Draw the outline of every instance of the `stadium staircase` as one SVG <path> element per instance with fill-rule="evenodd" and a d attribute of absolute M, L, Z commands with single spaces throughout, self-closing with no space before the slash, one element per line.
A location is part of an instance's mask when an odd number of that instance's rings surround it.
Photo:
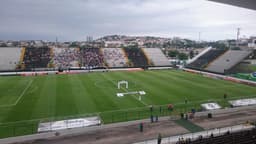
<path fill-rule="evenodd" d="M 122 48 L 122 53 L 123 53 L 125 57 L 126 63 L 128 66 L 131 66 L 132 63 L 130 62 L 127 54 L 124 48 Z"/>
<path fill-rule="evenodd" d="M 78 61 L 76 64 L 75 62 L 75 67 L 80 67 L 81 65 Z M 80 53 L 80 48 L 75 48 L 75 51 L 78 53 Z"/>
<path fill-rule="evenodd" d="M 47 66 L 49 68 L 54 68 L 55 66 L 53 62 L 54 53 L 54 49 L 52 48 L 50 48 L 50 56 L 51 60 L 49 62 Z"/>
<path fill-rule="evenodd" d="M 103 56 L 104 59 L 104 49 L 105 48 L 99 48 L 99 54 Z M 109 68 L 109 67 L 108 63 L 104 60 L 103 63 L 103 67 L 105 67 Z"/>
<path fill-rule="evenodd" d="M 21 50 L 20 61 L 22 62 L 24 60 L 25 54 L 25 49 L 24 46 Z"/>
<path fill-rule="evenodd" d="M 17 69 L 23 69 L 21 70 L 25 69 L 25 64 L 22 62 L 24 62 L 25 52 L 25 47 L 22 47 L 21 51 L 20 60 L 20 68 Z"/>

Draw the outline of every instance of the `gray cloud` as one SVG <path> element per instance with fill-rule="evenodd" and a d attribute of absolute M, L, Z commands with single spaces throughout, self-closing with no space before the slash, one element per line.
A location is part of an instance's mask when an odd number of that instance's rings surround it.
<path fill-rule="evenodd" d="M 176 36 L 197 39 L 199 31 L 202 33 L 202 38 L 206 40 L 213 40 L 231 38 L 235 38 L 235 30 L 238 26 L 242 28 L 242 35 L 254 35 L 256 32 L 256 11 L 220 4 L 203 0 L 72 0 L 74 1 L 66 0 L 2 0 L 0 7 L 0 39 L 37 39 L 54 40 L 57 35 L 61 41 L 76 40 L 84 40 L 87 35 L 91 35 L 95 37 L 111 34 L 144 35 L 171 37 Z"/>

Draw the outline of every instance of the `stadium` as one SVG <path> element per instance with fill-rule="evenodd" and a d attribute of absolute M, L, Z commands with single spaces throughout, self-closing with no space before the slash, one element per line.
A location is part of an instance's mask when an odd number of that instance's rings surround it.
<path fill-rule="evenodd" d="M 253 51 L 247 51 L 219 50 L 212 48 L 208 48 L 203 51 L 190 62 L 185 68 L 181 69 L 172 68 L 162 51 L 158 48 L 127 49 L 117 48 L 52 48 L 48 47 L 38 48 L 0 48 L 2 56 L 1 67 L 3 77 L 1 77 L 1 138 L 7 137 L 30 134 L 42 132 L 54 131 L 54 122 L 58 121 L 79 119 L 82 118 L 97 118 L 90 123 L 99 125 L 143 119 L 146 119 L 152 116 L 175 116 L 192 110 L 198 112 L 203 110 L 201 105 L 205 103 L 217 103 L 221 108 L 230 107 L 230 100 L 238 100 L 249 99 L 253 100 L 256 96 L 255 82 L 230 76 L 221 75 L 219 74 L 233 70 L 236 65 L 253 54 Z M 230 60 L 227 64 L 223 64 L 226 60 L 226 56 Z M 81 127 L 78 124 L 73 127 Z M 228 97 L 224 99 L 224 94 Z"/>
<path fill-rule="evenodd" d="M 250 63 L 256 60 L 256 49 L 237 49 L 206 47 L 192 58 L 180 65 L 170 62 L 163 48 L 133 47 L 103 47 L 91 45 L 87 46 L 77 46 L 61 47 L 57 42 L 50 46 L 32 46 L 0 47 L 0 143 L 6 144 L 17 143 L 46 144 L 65 143 L 84 143 L 95 144 L 122 143 L 151 144 L 155 143 L 182 144 L 247 144 L 256 143 L 256 109 L 256 65 Z"/>

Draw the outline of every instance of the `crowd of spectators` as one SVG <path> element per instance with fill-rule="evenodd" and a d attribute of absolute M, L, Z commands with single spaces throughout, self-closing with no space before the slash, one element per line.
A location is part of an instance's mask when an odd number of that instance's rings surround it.
<path fill-rule="evenodd" d="M 24 60 L 25 67 L 28 69 L 35 68 L 56 68 L 60 69 L 79 68 L 84 68 L 88 69 L 101 68 L 107 65 L 110 67 L 122 67 L 131 66 L 138 67 L 145 66 L 148 64 L 145 56 L 140 49 L 125 49 L 125 51 L 120 48 L 105 48 L 101 49 L 97 48 L 52 48 L 46 47 L 36 48 L 26 48 Z M 125 53 L 127 53 L 128 57 L 130 61 L 127 60 Z"/>
<path fill-rule="evenodd" d="M 67 68 L 82 67 L 88 68 L 103 67 L 103 62 L 104 64 L 103 57 L 100 53 L 100 50 L 97 48 L 54 48 L 54 56 L 53 61 L 56 68 L 67 69 Z"/>
<path fill-rule="evenodd" d="M 65 69 L 63 68 L 78 67 L 79 65 L 79 61 L 80 53 L 78 48 L 54 48 L 54 56 L 53 61 L 56 68 L 61 68 Z"/>
<path fill-rule="evenodd" d="M 81 48 L 80 51 L 81 56 L 80 58 L 80 62 L 82 67 L 90 67 L 94 68 L 99 67 L 103 67 L 104 62 L 103 57 L 103 56 L 104 55 L 100 54 L 100 49 L 98 48 Z"/>
<path fill-rule="evenodd" d="M 107 63 L 109 67 L 122 67 L 126 66 L 126 59 L 124 53 L 121 48 L 104 48 L 103 50 L 104 58 Z"/>

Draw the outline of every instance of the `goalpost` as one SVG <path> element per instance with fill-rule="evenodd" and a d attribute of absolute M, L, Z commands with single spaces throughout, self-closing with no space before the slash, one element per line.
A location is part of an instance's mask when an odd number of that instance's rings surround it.
<path fill-rule="evenodd" d="M 128 89 L 128 81 L 122 80 L 123 81 L 118 81 L 118 89 L 122 88 L 121 87 L 121 85 L 125 84 L 125 88 Z"/>
<path fill-rule="evenodd" d="M 122 97 L 126 95 L 136 95 L 138 96 L 138 100 L 141 101 L 142 101 L 142 96 L 146 94 L 146 92 L 142 90 L 143 91 L 132 91 L 124 90 L 127 92 L 124 92 L 120 93 L 120 92 L 116 94 L 118 98 L 119 97 Z M 125 84 L 125 88 L 128 89 L 129 85 L 128 81 L 124 80 L 120 80 L 122 81 L 118 81 L 117 86 L 118 89 L 121 89 L 123 84 L 124 86 Z M 141 102 L 145 105 L 147 105 L 143 102 Z"/>

